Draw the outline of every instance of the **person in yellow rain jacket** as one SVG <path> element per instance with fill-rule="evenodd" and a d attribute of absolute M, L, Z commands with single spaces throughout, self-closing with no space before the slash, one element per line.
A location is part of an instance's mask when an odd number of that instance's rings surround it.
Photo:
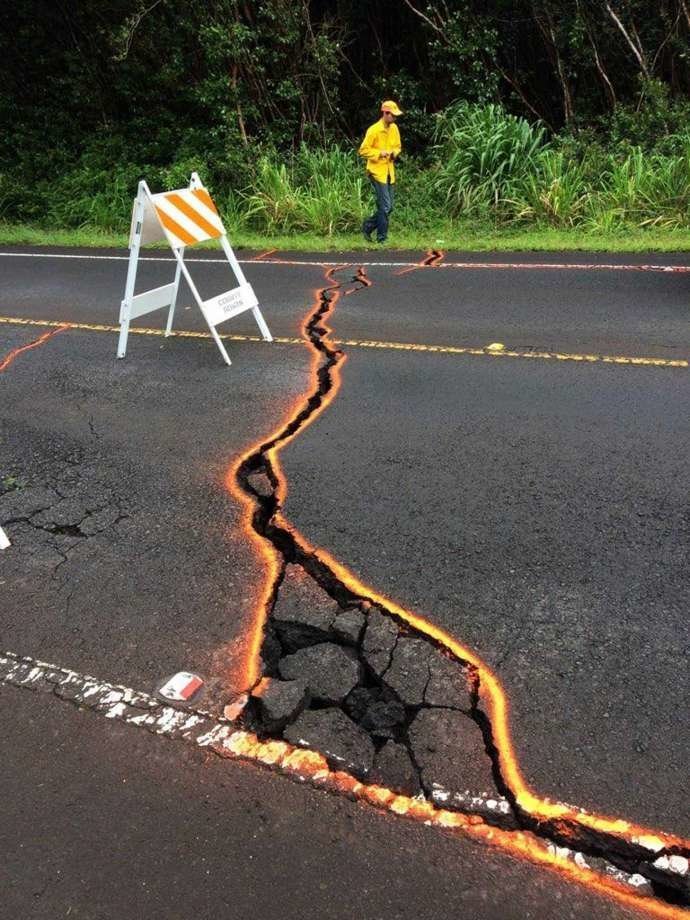
<path fill-rule="evenodd" d="M 394 100 L 383 101 L 381 108 L 381 119 L 369 127 L 359 148 L 359 153 L 366 161 L 367 174 L 371 182 L 376 199 L 376 212 L 364 221 L 362 229 L 365 238 L 368 242 L 372 242 L 371 234 L 376 230 L 378 243 L 386 242 L 388 233 L 389 217 L 394 205 L 395 162 L 401 151 L 400 133 L 394 119 L 403 114 Z"/>

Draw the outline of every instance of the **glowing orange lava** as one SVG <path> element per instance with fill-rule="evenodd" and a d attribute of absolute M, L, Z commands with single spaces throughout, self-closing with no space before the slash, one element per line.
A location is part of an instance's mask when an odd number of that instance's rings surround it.
<path fill-rule="evenodd" d="M 11 365 L 18 355 L 24 352 L 38 347 L 42 345 L 48 340 L 59 333 L 70 328 L 69 324 L 65 324 L 60 326 L 45 333 L 35 340 L 23 346 L 18 347 L 12 350 L 0 363 L 0 373 L 5 371 Z"/>
<path fill-rule="evenodd" d="M 318 752 L 296 748 L 283 741 L 262 741 L 250 732 L 240 730 L 234 732 L 216 747 L 218 753 L 246 759 L 280 770 L 301 780 L 391 813 L 451 832 L 458 832 L 541 866 L 557 871 L 565 877 L 631 907 L 646 910 L 650 915 L 667 920 L 687 920 L 688 914 L 681 908 L 641 896 L 616 879 L 604 877 L 585 865 L 575 863 L 546 842 L 525 831 L 507 831 L 487 824 L 478 816 L 438 808 L 429 802 L 397 794 L 384 787 L 362 783 L 346 772 L 331 770 L 325 758 Z"/>
<path fill-rule="evenodd" d="M 415 265 L 414 265 L 401 269 L 394 274 L 398 275 L 404 275 L 421 268 L 434 267 L 438 267 L 446 255 L 443 251 L 431 249 L 427 251 L 426 256 Z"/>
<path fill-rule="evenodd" d="M 344 291 L 344 295 L 347 296 L 372 285 L 372 281 L 369 279 L 364 266 L 360 265 L 357 269 L 355 278 L 354 279 L 360 286 L 356 286 Z"/>
<path fill-rule="evenodd" d="M 690 842 L 680 837 L 638 826 L 626 820 L 586 813 L 580 809 L 538 796 L 528 785 L 520 770 L 509 727 L 509 704 L 501 683 L 489 667 L 472 651 L 435 624 L 369 588 L 325 550 L 312 546 L 277 510 L 272 519 L 291 535 L 298 549 L 319 559 L 348 590 L 380 607 L 433 640 L 458 659 L 475 667 L 480 681 L 480 698 L 488 709 L 502 776 L 522 811 L 538 821 L 564 821 L 607 834 L 655 853 L 668 848 L 690 849 Z M 262 742 L 246 732 L 236 732 L 234 754 L 270 764 L 381 808 L 444 828 L 459 829 L 495 846 L 557 870 L 579 882 L 660 918 L 689 918 L 686 910 L 638 895 L 620 883 L 567 860 L 548 849 L 543 841 L 526 832 L 502 830 L 484 823 L 481 817 L 437 809 L 434 805 L 401 796 L 379 786 L 364 785 L 347 774 L 331 771 L 321 754 L 292 748 L 283 741 Z M 306 405 L 306 398 L 299 397 L 273 433 L 244 452 L 233 464 L 226 475 L 227 488 L 244 509 L 243 530 L 265 563 L 265 582 L 255 607 L 244 657 L 242 687 L 251 688 L 260 677 L 260 653 L 268 607 L 281 564 L 279 554 L 268 540 L 258 535 L 252 525 L 255 502 L 238 484 L 237 473 L 245 461 L 268 444 L 273 444 L 265 453 L 277 482 L 276 495 L 280 509 L 287 495 L 287 482 L 278 458 L 280 450 L 309 425 L 329 406 L 339 391 L 345 355 L 340 352 L 330 370 L 331 386 L 318 407 L 289 435 L 284 431 Z M 324 274 L 329 285 L 314 292 L 314 303 L 303 325 L 306 343 L 309 319 L 323 304 L 323 292 L 329 293 L 329 314 L 340 299 L 333 274 L 348 266 L 331 266 Z M 317 392 L 322 353 L 312 344 L 309 393 Z M 330 339 L 332 331 L 321 319 L 318 328 L 325 330 L 319 341 L 332 352 L 336 351 Z M 443 253 L 430 253 L 440 260 Z"/>
<path fill-rule="evenodd" d="M 261 594 L 256 604 L 245 651 L 240 685 L 246 688 L 253 686 L 260 676 L 260 652 L 268 606 L 280 567 L 280 557 L 270 542 L 258 535 L 252 525 L 254 502 L 238 484 L 237 473 L 243 463 L 266 443 L 276 442 L 275 446 L 266 452 L 278 479 L 277 498 L 282 503 L 287 493 L 286 481 L 277 458 L 277 453 L 281 447 L 290 442 L 295 435 L 282 436 L 291 420 L 297 416 L 305 401 L 300 396 L 288 410 L 284 419 L 270 435 L 244 452 L 231 467 L 226 476 L 226 485 L 232 495 L 244 508 L 242 527 L 244 532 L 257 549 L 259 556 L 263 559 L 266 573 Z M 338 284 L 333 277 L 334 273 L 348 266 L 332 266 L 324 273 L 329 285 L 315 290 L 313 304 L 303 324 L 302 330 L 307 342 L 307 325 L 314 312 L 322 306 L 322 291 L 330 291 L 332 309 L 339 299 Z M 337 363 L 331 371 L 333 385 L 322 401 L 320 407 L 312 412 L 299 430 L 311 424 L 331 402 L 340 387 L 340 374 Z M 308 394 L 318 389 L 318 372 L 321 361 L 321 354 L 315 347 L 312 351 Z M 331 331 L 325 324 L 320 324 L 327 331 L 322 340 L 328 344 Z M 340 358 L 340 364 L 345 361 L 345 355 Z"/>

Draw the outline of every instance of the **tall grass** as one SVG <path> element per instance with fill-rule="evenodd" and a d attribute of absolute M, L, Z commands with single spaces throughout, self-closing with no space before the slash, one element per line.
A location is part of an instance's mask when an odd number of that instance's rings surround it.
<path fill-rule="evenodd" d="M 498 105 L 456 106 L 446 110 L 438 120 L 434 138 L 437 165 L 434 186 L 442 195 L 451 214 L 484 212 L 497 208 L 502 200 L 509 198 L 516 184 L 536 170 L 540 152 L 544 149 L 546 131 L 540 124 L 532 125 L 525 120 L 508 114 Z"/>
<path fill-rule="evenodd" d="M 330 150 L 310 150 L 303 146 L 288 162 L 278 162 L 275 157 L 264 156 L 260 159 L 254 188 L 243 195 L 246 204 L 245 217 L 250 227 L 273 233 L 308 231 L 330 236 L 360 225 L 363 217 L 363 180 L 361 170 L 352 155 L 337 147 Z"/>
<path fill-rule="evenodd" d="M 690 229 L 690 133 L 664 139 L 663 152 L 623 146 L 614 151 L 582 142 L 548 137 L 544 127 L 512 116 L 495 104 L 481 107 L 454 105 L 438 117 L 427 166 L 405 155 L 401 163 L 393 232 L 439 231 L 462 220 L 464 225 L 575 228 L 584 232 L 617 232 L 630 228 Z M 194 156 L 189 146 L 167 165 L 138 164 L 127 161 L 127 146 L 98 139 L 72 164 L 62 151 L 50 177 L 22 179 L 21 175 L 0 174 L 0 219 L 63 229 L 92 227 L 102 231 L 125 232 L 138 180 L 144 176 L 154 191 L 183 186 L 192 170 L 197 170 L 212 190 L 229 230 L 275 235 L 312 234 L 328 239 L 360 229 L 363 215 L 372 209 L 372 197 L 362 164 L 353 148 L 312 149 L 305 146 L 286 156 L 271 149 L 254 151 L 244 159 L 218 160 Z"/>
<path fill-rule="evenodd" d="M 517 222 L 531 222 L 561 227 L 574 226 L 580 222 L 586 210 L 590 197 L 587 186 L 587 163 L 568 160 L 563 151 L 544 148 L 534 160 L 532 170 L 510 183 L 508 195 L 502 202 L 505 211 L 511 214 Z"/>
<path fill-rule="evenodd" d="M 602 189 L 590 202 L 590 222 L 597 228 L 631 225 L 643 227 L 654 226 L 672 229 L 687 227 L 690 222 L 690 139 L 686 139 L 681 154 L 666 156 L 644 152 L 638 147 L 633 148 L 627 157 L 618 161 L 612 159 L 609 169 L 603 178 Z"/>

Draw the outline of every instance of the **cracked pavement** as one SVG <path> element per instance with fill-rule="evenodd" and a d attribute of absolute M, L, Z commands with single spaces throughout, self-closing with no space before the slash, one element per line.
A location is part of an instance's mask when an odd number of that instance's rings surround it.
<path fill-rule="evenodd" d="M 688 586 L 680 559 L 687 536 L 680 472 L 687 449 L 687 376 L 663 369 L 537 367 L 482 359 L 349 351 L 342 390 L 327 411 L 286 448 L 283 458 L 289 481 L 287 516 L 316 544 L 324 547 L 385 593 L 427 613 L 498 667 L 513 705 L 513 734 L 529 779 L 543 793 L 684 834 L 682 756 L 688 744 L 678 720 L 683 662 L 682 607 Z M 232 689 L 229 677 L 264 572 L 239 529 L 240 512 L 222 487 L 229 460 L 284 417 L 285 407 L 307 387 L 309 355 L 300 348 L 235 345 L 229 390 L 208 343 L 136 338 L 126 363 L 113 361 L 113 336 L 71 332 L 18 359 L 4 378 L 0 523 L 12 522 L 13 555 L 0 558 L 0 580 L 13 591 L 0 623 L 3 646 L 139 687 L 184 666 L 210 677 L 209 705 L 219 706 Z M 420 336 L 419 303 L 428 315 L 426 341 L 453 327 L 453 342 L 470 341 L 455 305 L 467 278 L 429 268 L 398 279 L 393 270 L 368 268 L 372 288 L 340 300 L 331 322 L 338 336 L 371 336 L 398 341 Z M 568 347 L 590 349 L 598 345 L 646 354 L 689 353 L 679 322 L 683 276 L 646 275 L 626 340 L 623 303 L 614 293 L 620 278 L 601 274 L 597 284 L 606 289 L 608 330 L 591 329 L 585 320 L 565 336 Z M 272 330 L 294 335 L 321 273 L 315 268 L 261 266 L 256 279 Z M 401 763 L 393 701 L 370 690 L 347 705 L 363 724 L 377 719 L 377 775 L 413 780 L 426 765 Z M 51 319 L 107 322 L 109 273 L 123 262 L 80 264 L 79 307 L 58 307 L 71 282 L 55 285 Z M 380 676 L 426 702 L 409 667 L 419 656 L 393 660 L 415 638 L 396 639 Z M 663 305 L 655 327 L 678 340 L 671 346 L 651 342 L 644 298 L 652 279 Z M 549 873 L 536 916 L 567 916 L 550 898 L 562 883 Z M 338 626 L 336 646 L 369 642 L 352 615 Z M 508 916 L 505 905 L 489 904 L 478 886 L 469 900 L 476 916 Z M 14 279 L 15 305 L 38 317 L 45 308 Z M 630 730 L 649 739 L 635 764 L 636 787 L 630 788 Z M 438 753 L 433 724 L 417 724 L 419 752 Z M 32 339 L 31 329 L 3 326 L 3 346 L 14 347 Z M 596 916 L 588 894 L 579 890 L 570 908 L 572 916 Z M 556 347 L 567 322 L 561 315 L 547 331 Z M 317 916 L 342 916 L 326 897 Z M 538 870 L 521 864 L 516 871 L 533 880 Z M 598 899 L 611 915 L 628 914 Z M 526 275 L 525 308 L 534 278 Z M 613 623 L 602 614 L 611 608 L 619 614 Z M 503 298 L 500 272 L 494 298 Z M 645 657 L 634 657 L 637 639 Z M 552 292 L 564 281 L 550 278 Z"/>

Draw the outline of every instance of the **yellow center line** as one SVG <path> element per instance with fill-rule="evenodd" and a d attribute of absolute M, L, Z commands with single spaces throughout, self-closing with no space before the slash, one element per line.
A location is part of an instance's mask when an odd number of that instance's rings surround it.
<path fill-rule="evenodd" d="M 690 365 L 689 359 L 675 359 L 635 356 L 539 351 L 521 351 L 504 348 L 498 350 L 489 346 L 480 347 L 443 345 L 433 345 L 372 340 L 344 339 L 333 339 L 334 344 L 347 347 L 440 354 L 479 356 L 493 358 L 514 358 L 577 362 L 588 364 L 600 363 L 630 366 L 644 366 L 687 369 Z M 0 324 L 51 327 L 68 326 L 72 329 L 100 332 L 119 333 L 119 326 L 114 325 L 45 320 L 0 316 Z M 182 330 L 171 332 L 169 337 L 201 339 L 210 339 L 210 333 L 201 331 Z M 130 334 L 165 337 L 164 329 L 140 327 L 130 327 Z M 222 340 L 241 342 L 264 342 L 260 337 L 251 335 L 220 334 Z M 303 345 L 306 341 L 301 337 L 273 337 L 276 344 Z"/>

